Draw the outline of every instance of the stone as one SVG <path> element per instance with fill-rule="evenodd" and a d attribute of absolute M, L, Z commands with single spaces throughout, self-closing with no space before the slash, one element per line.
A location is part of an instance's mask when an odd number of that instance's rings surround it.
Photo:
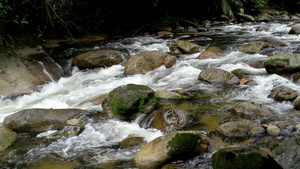
<path fill-rule="evenodd" d="M 253 17 L 250 15 L 239 13 L 236 14 L 239 19 L 239 20 L 244 21 L 256 22 L 255 21 L 254 17 Z"/>
<path fill-rule="evenodd" d="M 246 169 L 244 168 L 251 169 L 261 169 L 265 168 L 280 169 L 281 167 L 271 158 L 270 158 L 266 152 L 255 149 L 250 147 L 246 147 L 242 146 L 243 147 L 233 147 L 221 149 L 214 153 L 212 157 L 212 165 L 214 169 Z"/>
<path fill-rule="evenodd" d="M 243 102 L 239 103 L 233 107 L 233 111 L 237 113 L 243 117 L 244 118 L 250 119 L 254 119 L 266 117 L 270 117 L 273 116 L 273 112 L 270 110 L 266 108 L 259 104 L 256 104 L 252 102 Z"/>
<path fill-rule="evenodd" d="M 255 127 L 251 129 L 251 133 L 255 136 L 260 136 L 265 134 L 266 130 L 262 127 Z"/>
<path fill-rule="evenodd" d="M 124 74 L 126 75 L 139 74 L 144 74 L 157 68 L 161 66 L 166 66 L 164 67 L 169 68 L 173 66 L 176 62 L 176 56 L 171 55 L 160 51 L 145 51 L 147 52 L 143 52 L 131 57 L 127 62 L 125 66 Z"/>
<path fill-rule="evenodd" d="M 278 54 L 280 55 L 275 55 L 267 59 L 264 63 L 264 67 L 265 67 L 267 72 L 271 74 L 273 73 L 278 74 L 290 74 L 295 73 L 300 71 L 300 54 Z"/>
<path fill-rule="evenodd" d="M 51 130 L 56 130 L 61 129 L 66 125 L 66 121 L 70 119 L 78 117 L 87 113 L 89 112 L 87 110 L 73 109 L 26 109 L 28 110 L 23 110 L 13 114 L 6 117 L 5 118 L 2 125 L 13 130 L 19 133 L 41 132 Z"/>
<path fill-rule="evenodd" d="M 199 45 L 195 43 L 182 40 L 178 40 L 176 43 L 176 45 L 182 53 L 187 54 L 191 54 L 199 52 Z"/>
<path fill-rule="evenodd" d="M 123 140 L 122 141 L 120 145 L 120 148 L 123 149 L 129 149 L 135 147 L 140 147 L 147 142 L 143 139 L 145 138 L 139 137 L 129 137 Z"/>
<path fill-rule="evenodd" d="M 283 87 L 285 88 L 282 88 L 276 93 L 275 98 L 276 101 L 292 101 L 296 99 L 298 97 L 299 93 L 298 91 L 293 90 L 289 88 Z"/>
<path fill-rule="evenodd" d="M 169 48 L 171 55 L 179 55 L 183 53 L 176 47 L 178 46 L 170 46 Z"/>
<path fill-rule="evenodd" d="M 269 44 L 274 47 L 277 46 L 288 46 L 286 43 L 282 42 L 277 39 L 273 37 L 263 37 L 258 41 L 261 41 Z"/>
<path fill-rule="evenodd" d="M 298 100 L 294 103 L 294 108 L 298 110 L 300 110 L 300 99 L 296 99 Z"/>
<path fill-rule="evenodd" d="M 109 92 L 109 99 L 105 103 L 103 107 L 105 112 L 110 110 L 114 113 L 118 115 L 125 116 L 131 116 L 137 113 L 147 113 L 151 111 L 154 107 L 156 104 L 156 99 L 154 95 L 154 91 L 150 88 L 148 86 L 132 84 L 128 84 L 126 85 L 120 86 Z"/>
<path fill-rule="evenodd" d="M 134 159 L 137 168 L 144 169 L 154 169 L 162 167 L 166 163 L 179 159 L 183 160 L 186 159 L 191 158 L 207 150 L 208 141 L 205 137 L 200 134 L 196 132 L 184 131 L 171 132 L 161 137 L 159 137 L 148 143 L 141 148 L 138 153 Z"/>
<path fill-rule="evenodd" d="M 209 46 L 207 49 L 198 56 L 198 59 L 215 59 L 223 57 L 225 55 L 221 49 L 219 47 L 215 46 Z"/>
<path fill-rule="evenodd" d="M 272 136 L 278 136 L 280 134 L 280 130 L 277 126 L 273 125 L 269 125 L 267 128 L 267 133 Z"/>
<path fill-rule="evenodd" d="M 300 167 L 300 155 L 299 157 L 300 151 L 300 138 L 298 135 L 297 137 L 293 137 L 288 139 L 281 142 L 278 147 L 272 150 L 269 154 L 283 169 L 299 169 Z"/>
<path fill-rule="evenodd" d="M 300 24 L 294 24 L 296 25 L 292 26 L 291 31 L 290 29 L 289 34 L 294 34 L 299 35 L 300 33 Z"/>
<path fill-rule="evenodd" d="M 266 25 L 259 25 L 256 30 L 258 32 L 262 32 L 263 31 L 268 32 L 270 29 L 270 27 Z"/>
<path fill-rule="evenodd" d="M 241 48 L 241 51 L 247 53 L 252 54 L 256 54 L 260 53 L 263 48 L 270 47 L 270 44 L 264 42 L 258 41 L 259 42 L 255 42 L 251 44 L 246 45 Z"/>
<path fill-rule="evenodd" d="M 16 133 L 10 129 L 3 126 L 0 126 L 0 152 L 2 152 L 6 149 L 12 144 L 15 142 L 17 135 L 17 133 Z"/>
<path fill-rule="evenodd" d="M 159 90 L 155 92 L 155 96 L 156 98 L 165 99 L 182 99 L 182 96 L 179 94 L 178 93 L 164 90 Z"/>
<path fill-rule="evenodd" d="M 72 62 L 72 66 L 76 66 L 81 69 L 91 68 L 104 67 L 108 67 L 121 63 L 123 60 L 123 55 L 120 51 L 112 50 L 98 50 L 94 51 L 89 51 L 78 55 L 74 58 Z"/>
<path fill-rule="evenodd" d="M 158 111 L 153 120 L 152 128 L 153 127 L 160 130 L 164 132 L 168 132 L 175 131 L 179 130 L 187 126 L 193 122 L 195 118 L 191 113 L 178 109 L 172 109 L 165 111 Z"/>
<path fill-rule="evenodd" d="M 214 82 L 234 84 L 239 84 L 240 80 L 239 78 L 238 78 L 234 75 L 229 72 L 226 71 L 218 68 L 207 68 L 203 70 L 202 70 L 200 74 L 199 75 L 198 80 L 201 80 L 213 83 Z"/>
<path fill-rule="evenodd" d="M 251 130 L 250 127 L 245 124 L 244 124 L 237 122 L 227 122 L 225 123 L 220 125 L 216 128 L 216 132 L 227 137 L 232 138 L 241 138 L 246 137 L 249 131 Z"/>

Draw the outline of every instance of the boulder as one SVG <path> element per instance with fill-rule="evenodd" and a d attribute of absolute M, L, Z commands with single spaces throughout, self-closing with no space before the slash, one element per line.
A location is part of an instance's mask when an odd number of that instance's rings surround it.
<path fill-rule="evenodd" d="M 166 66 L 164 67 L 169 68 L 173 66 L 176 62 L 176 57 L 172 55 L 159 51 L 145 51 L 147 52 L 143 52 L 131 57 L 127 62 L 125 66 L 124 74 L 126 75 L 139 74 L 144 74 L 157 68 L 161 66 Z"/>
<path fill-rule="evenodd" d="M 187 54 L 191 54 L 199 52 L 199 45 L 198 45 L 195 43 L 182 40 L 178 40 L 176 43 L 176 45 L 182 53 Z"/>
<path fill-rule="evenodd" d="M 300 99 L 298 99 L 294 104 L 294 108 L 298 110 L 300 110 Z"/>
<path fill-rule="evenodd" d="M 269 154 L 283 169 L 299 169 L 300 167 L 300 155 L 299 157 L 300 151 L 300 137 L 294 137 L 283 141 L 284 142 L 281 142 L 279 146 L 271 151 Z"/>
<path fill-rule="evenodd" d="M 234 84 L 238 84 L 240 81 L 241 80 L 234 75 L 229 72 L 226 71 L 221 69 L 215 68 L 207 68 L 203 70 L 202 70 L 200 74 L 199 75 L 198 80 L 201 80 L 209 82 L 225 83 Z"/>
<path fill-rule="evenodd" d="M 273 116 L 273 112 L 270 110 L 262 106 L 263 105 L 256 104 L 252 102 L 242 102 L 233 107 L 233 111 L 241 115 L 243 118 L 254 119 L 266 117 L 270 117 Z"/>
<path fill-rule="evenodd" d="M 4 151 L 7 148 L 12 144 L 13 144 L 16 139 L 17 135 L 15 132 L 10 129 L 7 128 L 3 126 L 0 126 L 0 152 Z"/>
<path fill-rule="evenodd" d="M 276 93 L 275 98 L 276 101 L 292 101 L 296 99 L 298 97 L 299 93 L 298 91 L 294 90 L 293 90 L 289 88 L 283 87 L 285 88 L 282 88 Z"/>
<path fill-rule="evenodd" d="M 123 149 L 129 149 L 135 147 L 140 147 L 144 144 L 146 143 L 143 137 L 127 137 L 129 138 L 125 138 L 124 141 L 123 139 L 120 145 L 120 148 Z"/>
<path fill-rule="evenodd" d="M 249 15 L 241 13 L 237 13 L 237 18 L 241 21 L 246 21 L 255 22 L 254 16 L 253 18 L 251 15 Z"/>
<path fill-rule="evenodd" d="M 247 147 L 233 147 L 229 148 L 225 148 L 220 150 L 213 154 L 212 159 L 212 165 L 214 169 L 233 169 L 231 168 L 240 169 L 261 169 L 265 168 L 280 169 L 281 167 L 271 158 L 270 158 L 266 152 L 258 150 L 253 148 Z"/>
<path fill-rule="evenodd" d="M 137 113 L 147 113 L 151 111 L 153 111 L 152 110 L 156 104 L 156 99 L 154 95 L 154 91 L 150 88 L 143 85 L 130 84 L 126 85 L 120 86 L 109 92 L 109 99 L 104 103 L 103 107 L 105 112 L 108 111 L 112 111 L 112 113 L 118 115 L 127 117 L 131 117 L 131 116 L 136 114 Z"/>
<path fill-rule="evenodd" d="M 195 118 L 191 113 L 178 109 L 169 109 L 171 110 L 163 111 L 158 111 L 153 120 L 152 127 L 153 127 L 160 130 L 164 132 L 176 131 L 181 129 L 185 127 L 193 122 Z"/>
<path fill-rule="evenodd" d="M 200 153 L 205 152 L 207 149 L 208 140 L 205 137 L 198 133 L 194 132 L 183 131 L 177 132 L 171 132 L 165 135 L 166 136 L 159 137 L 148 143 L 141 148 L 138 153 L 134 159 L 136 166 L 140 169 L 154 169 L 159 168 L 168 162 L 180 159 L 181 160 L 190 158 L 195 156 Z"/>
<path fill-rule="evenodd" d="M 110 50 L 99 50 L 95 51 L 89 51 L 78 55 L 74 58 L 72 62 L 72 66 L 76 66 L 81 69 L 91 68 L 102 67 L 107 67 L 121 63 L 123 60 L 123 55 L 120 51 Z"/>
<path fill-rule="evenodd" d="M 178 46 L 170 46 L 169 49 L 171 54 L 174 55 L 179 55 L 183 53 L 176 47 Z"/>
<path fill-rule="evenodd" d="M 267 72 L 269 73 L 284 74 L 290 74 L 295 73 L 300 71 L 300 54 L 278 54 L 280 55 L 275 55 L 271 57 L 264 62 L 264 67 L 265 67 Z"/>
<path fill-rule="evenodd" d="M 292 26 L 291 31 L 290 29 L 289 34 L 294 34 L 299 35 L 300 33 L 300 24 L 295 24 L 297 25 Z"/>
<path fill-rule="evenodd" d="M 88 113 L 89 112 L 85 110 L 75 109 L 26 109 L 28 110 L 23 110 L 13 114 L 6 117 L 5 118 L 2 125 L 13 130 L 19 133 L 34 132 L 42 132 L 44 131 L 61 129 L 65 126 L 67 120 L 71 119 L 75 117 L 78 117 L 84 114 Z"/>
<path fill-rule="evenodd" d="M 255 42 L 251 44 L 246 45 L 241 48 L 241 51 L 247 53 L 251 54 L 255 54 L 260 53 L 263 48 L 270 47 L 270 44 L 268 43 L 263 42 L 259 41 L 257 42 Z"/>
<path fill-rule="evenodd" d="M 241 138 L 246 137 L 251 130 L 251 127 L 245 124 L 243 124 L 239 122 L 235 122 L 231 121 L 233 122 L 227 122 L 218 126 L 216 129 L 216 132 L 220 134 L 226 136 L 224 137 L 237 138 Z"/>
<path fill-rule="evenodd" d="M 263 37 L 258 41 L 261 41 L 269 44 L 274 47 L 277 46 L 288 46 L 286 43 L 282 42 L 277 39 L 273 37 Z"/>
<path fill-rule="evenodd" d="M 197 57 L 200 59 L 208 59 L 208 58 L 212 59 L 216 59 L 224 56 L 225 55 L 221 49 L 219 47 L 215 46 L 209 46 L 209 47 Z"/>
<path fill-rule="evenodd" d="M 182 99 L 182 96 L 179 94 L 178 93 L 164 90 L 159 90 L 155 92 L 155 97 L 159 99 Z"/>

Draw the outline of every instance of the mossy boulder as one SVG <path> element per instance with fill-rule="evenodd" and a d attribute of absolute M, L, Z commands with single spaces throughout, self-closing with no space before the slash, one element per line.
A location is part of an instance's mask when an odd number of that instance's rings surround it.
<path fill-rule="evenodd" d="M 181 52 L 185 54 L 191 54 L 199 52 L 199 45 L 193 42 L 186 41 L 182 40 L 178 40 L 176 43 L 176 45 Z"/>
<path fill-rule="evenodd" d="M 300 71 L 300 54 L 278 54 L 280 55 L 275 55 L 271 57 L 264 62 L 264 67 L 265 67 L 267 72 L 269 73 L 282 74 L 290 74 L 295 73 Z"/>
<path fill-rule="evenodd" d="M 128 60 L 125 66 L 124 73 L 125 75 L 140 74 L 144 74 L 157 68 L 161 66 L 166 66 L 164 67 L 169 68 L 173 66 L 176 62 L 176 56 L 171 55 L 160 51 L 146 51 L 133 56 Z"/>
<path fill-rule="evenodd" d="M 225 55 L 221 49 L 219 47 L 215 46 L 209 46 L 207 49 L 198 56 L 198 59 L 215 59 L 223 57 Z"/>
<path fill-rule="evenodd" d="M 138 153 L 134 159 L 137 168 L 142 169 L 154 169 L 162 167 L 165 164 L 172 161 L 181 159 L 186 159 L 191 158 L 198 154 L 206 151 L 207 149 L 208 140 L 200 134 L 195 132 L 182 131 L 180 132 L 171 132 L 165 135 L 166 136 L 159 137 L 148 143 L 140 149 Z"/>
<path fill-rule="evenodd" d="M 222 149 L 213 154 L 212 159 L 212 165 L 214 169 L 233 169 L 231 168 L 238 169 L 266 169 L 264 168 L 280 169 L 281 167 L 271 158 L 270 158 L 266 152 L 258 150 L 253 148 L 247 147 L 231 147 L 233 148 L 228 148 Z"/>
<path fill-rule="evenodd" d="M 300 137 L 298 136 L 299 137 L 295 137 L 287 139 L 280 143 L 278 147 L 271 151 L 269 154 L 283 169 L 299 169 L 300 167 Z"/>
<path fill-rule="evenodd" d="M 199 75 L 198 80 L 204 80 L 202 81 L 221 83 L 238 84 L 240 81 L 240 79 L 236 77 L 236 76 L 229 72 L 218 68 L 207 68 L 203 70 L 202 70 L 200 74 Z"/>
<path fill-rule="evenodd" d="M 266 118 L 269 117 L 273 116 L 273 112 L 270 110 L 259 104 L 256 104 L 252 102 L 242 102 L 240 103 L 239 103 L 233 107 L 233 111 L 240 115 L 244 118 L 250 119 L 254 119 L 266 117 Z"/>
<path fill-rule="evenodd" d="M 99 50 L 95 51 L 89 51 L 78 55 L 74 58 L 72 62 L 72 66 L 76 66 L 81 69 L 91 68 L 100 67 L 107 67 L 121 63 L 123 60 L 123 55 L 120 51 L 112 50 Z"/>
<path fill-rule="evenodd" d="M 10 129 L 7 128 L 3 126 L 0 126 L 0 152 L 4 151 L 7 148 L 12 144 L 13 144 L 16 139 L 17 135 L 15 132 Z"/>
<path fill-rule="evenodd" d="M 78 117 L 87 113 L 89 112 L 87 110 L 73 109 L 26 109 L 28 110 L 23 110 L 16 113 L 8 116 L 4 118 L 3 125 L 4 126 L 13 130 L 19 133 L 41 132 L 51 130 L 56 130 L 61 129 L 66 125 L 66 121 L 75 117 Z"/>
<path fill-rule="evenodd" d="M 120 86 L 109 92 L 109 98 L 104 104 L 104 111 L 112 111 L 114 114 L 129 117 L 137 113 L 147 113 L 151 111 L 154 107 L 156 104 L 156 99 L 154 95 L 154 91 L 150 88 L 148 86 L 132 84 L 131 84 Z"/>
<path fill-rule="evenodd" d="M 158 111 L 153 120 L 152 126 L 155 128 L 160 130 L 164 132 L 167 132 L 179 130 L 185 127 L 193 122 L 195 118 L 191 113 L 178 109 L 169 109 L 171 110 L 163 111 Z"/>

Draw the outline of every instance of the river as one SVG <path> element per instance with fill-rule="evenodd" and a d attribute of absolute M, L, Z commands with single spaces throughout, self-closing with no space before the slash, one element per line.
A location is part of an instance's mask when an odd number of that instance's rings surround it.
<path fill-rule="evenodd" d="M 175 90 L 179 89 L 192 90 L 199 90 L 211 93 L 219 92 L 218 96 L 225 102 L 234 103 L 238 101 L 248 101 L 266 105 L 276 114 L 285 118 L 285 113 L 293 111 L 293 104 L 289 102 L 277 102 L 270 98 L 271 90 L 277 87 L 284 86 L 300 91 L 300 86 L 288 79 L 274 74 L 268 74 L 264 68 L 254 68 L 249 65 L 258 61 L 265 61 L 269 56 L 262 54 L 247 54 L 239 51 L 242 46 L 258 40 L 262 37 L 275 37 L 289 46 L 272 49 L 272 53 L 299 53 L 300 36 L 287 34 L 291 28 L 290 21 L 280 21 L 282 22 L 261 23 L 266 25 L 271 29 L 266 32 L 256 32 L 258 25 L 254 23 L 242 24 L 231 24 L 224 26 L 214 26 L 210 32 L 192 33 L 163 37 L 151 35 L 146 35 L 103 42 L 90 47 L 70 48 L 63 51 L 61 55 L 70 63 L 70 58 L 83 51 L 102 49 L 113 49 L 123 51 L 127 60 L 131 56 L 144 51 L 158 50 L 169 53 L 169 46 L 178 39 L 184 39 L 195 42 L 201 46 L 199 54 L 180 55 L 172 68 L 161 67 L 143 75 L 124 76 L 125 59 L 121 64 L 106 68 L 101 68 L 88 71 L 82 71 L 76 68 L 71 69 L 71 76 L 62 78 L 58 81 L 41 86 L 39 91 L 13 99 L 4 98 L 0 99 L 0 123 L 7 116 L 20 110 L 32 108 L 76 108 L 101 111 L 102 107 L 98 105 L 92 105 L 89 101 L 106 94 L 118 86 L 132 83 L 145 85 L 155 90 Z M 8 166 L 13 166 L 17 168 L 21 168 L 34 161 L 46 158 L 55 159 L 64 163 L 69 163 L 75 160 L 84 168 L 95 168 L 100 164 L 118 161 L 114 168 L 135 168 L 131 161 L 139 149 L 121 150 L 117 145 L 128 136 L 142 136 L 148 142 L 164 134 L 160 131 L 151 128 L 145 129 L 134 123 L 122 122 L 115 120 L 88 118 L 84 131 L 78 136 L 59 139 L 49 144 L 37 146 L 37 147 L 17 156 L 12 156 Z M 206 67 L 217 67 L 229 71 L 241 68 L 257 73 L 250 78 L 258 85 L 234 88 L 228 92 L 220 91 L 220 87 L 211 84 L 198 82 L 198 74 Z M 210 161 L 212 150 L 185 163 L 185 167 L 196 168 L 211 168 Z M 225 57 L 218 59 L 197 59 L 198 55 L 211 45 L 217 45 L 226 53 Z M 221 102 L 213 102 L 222 109 Z M 47 133 L 43 133 L 37 138 L 47 135 Z M 300 119 L 294 119 L 298 124 Z"/>

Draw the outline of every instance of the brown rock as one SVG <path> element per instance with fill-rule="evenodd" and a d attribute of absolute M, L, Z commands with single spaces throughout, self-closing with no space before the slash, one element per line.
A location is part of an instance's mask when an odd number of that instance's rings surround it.
<path fill-rule="evenodd" d="M 214 59 L 219 58 L 224 56 L 224 54 L 220 48 L 216 46 L 211 46 L 207 48 L 206 51 L 205 51 L 198 56 L 199 59 L 209 59 L 207 58 Z"/>

